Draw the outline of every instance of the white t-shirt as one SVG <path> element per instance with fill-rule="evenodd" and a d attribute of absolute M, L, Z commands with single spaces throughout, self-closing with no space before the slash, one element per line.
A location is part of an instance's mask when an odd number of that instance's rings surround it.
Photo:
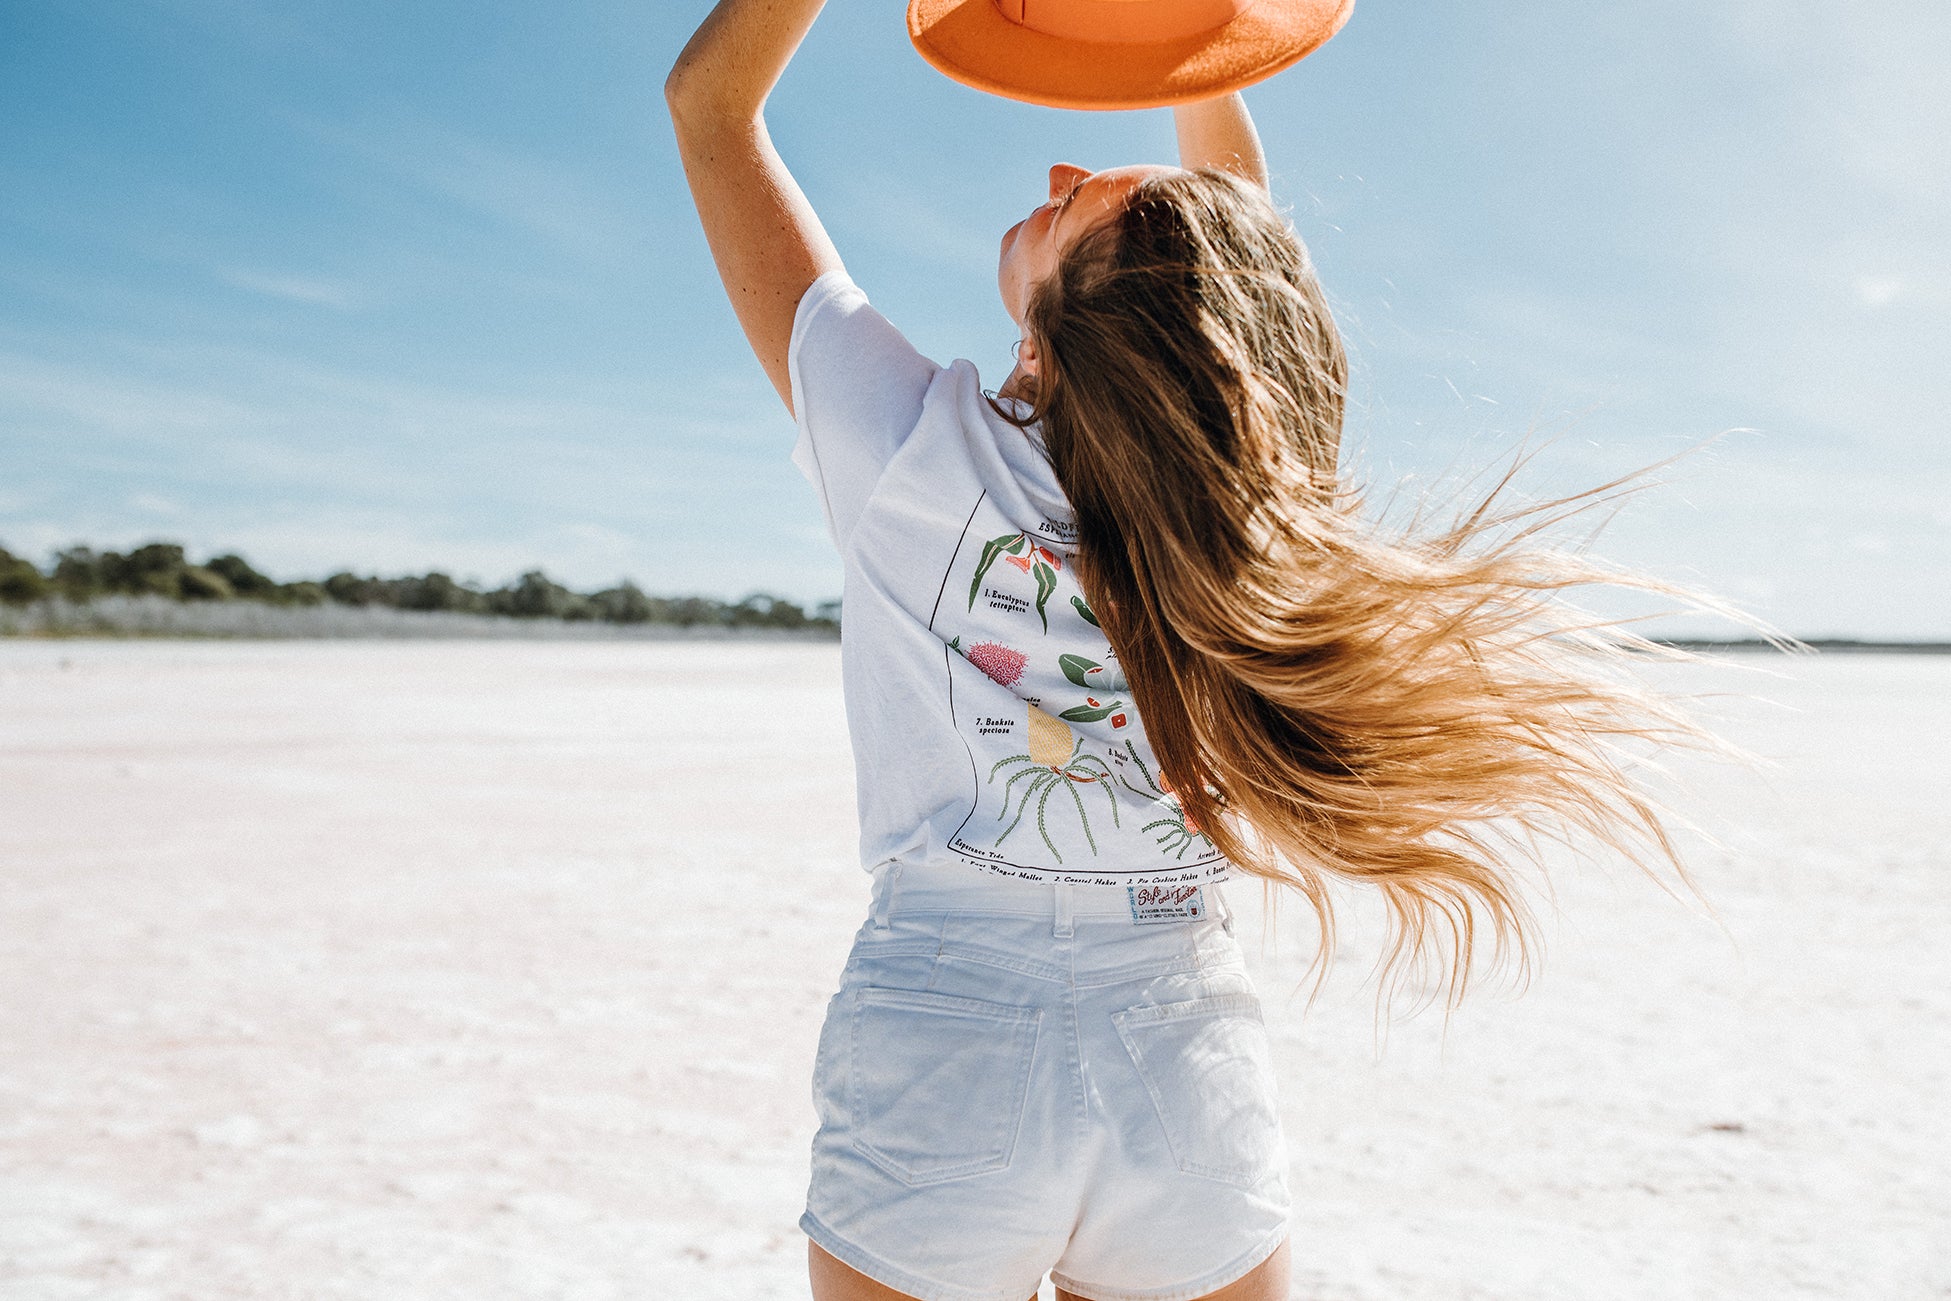
<path fill-rule="evenodd" d="M 1074 518 L 1037 440 L 995 413 L 968 361 L 942 368 L 920 355 L 841 271 L 819 277 L 798 305 L 788 354 L 798 435 L 792 458 L 816 489 L 844 563 L 843 682 L 856 765 L 863 865 L 956 863 L 1009 877 L 1083 884 L 1157 884 L 1221 879 L 1228 864 L 1178 807 L 1154 758 L 1115 659 L 1073 576 Z"/>

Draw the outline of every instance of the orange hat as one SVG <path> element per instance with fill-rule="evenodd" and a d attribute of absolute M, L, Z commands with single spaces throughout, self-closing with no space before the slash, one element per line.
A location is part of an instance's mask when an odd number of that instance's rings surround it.
<path fill-rule="evenodd" d="M 1155 107 L 1212 98 L 1264 79 L 1302 59 L 1338 31 L 1352 10 L 1354 0 L 909 0 L 908 27 L 915 46 L 929 63 L 955 80 L 990 93 L 1055 108 L 1120 109 Z"/>

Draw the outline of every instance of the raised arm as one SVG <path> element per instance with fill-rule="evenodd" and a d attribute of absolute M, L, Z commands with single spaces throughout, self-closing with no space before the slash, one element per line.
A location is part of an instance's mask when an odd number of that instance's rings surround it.
<path fill-rule="evenodd" d="M 824 0 L 720 0 L 684 48 L 666 81 L 665 92 L 686 174 L 719 273 L 746 337 L 783 401 L 792 408 L 786 356 L 796 309 L 807 288 L 824 272 L 842 268 L 841 259 L 811 206 L 771 142 L 762 114 L 766 99 L 822 7 Z"/>
<path fill-rule="evenodd" d="M 1213 167 L 1229 171 L 1269 189 L 1269 179 L 1265 157 L 1255 128 L 1240 94 L 1236 92 L 1216 99 L 1173 108 L 1181 166 L 1190 169 Z"/>

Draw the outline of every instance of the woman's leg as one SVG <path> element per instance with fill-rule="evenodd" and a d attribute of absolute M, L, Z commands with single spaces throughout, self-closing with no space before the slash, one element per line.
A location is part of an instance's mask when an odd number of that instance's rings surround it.
<path fill-rule="evenodd" d="M 809 1240 L 808 1245 L 808 1263 L 810 1284 L 814 1301 L 911 1301 L 908 1295 L 882 1285 L 848 1266 Z"/>
<path fill-rule="evenodd" d="M 1284 1241 L 1278 1249 L 1257 1267 L 1235 1282 L 1202 1297 L 1197 1301 L 1288 1301 L 1290 1276 L 1288 1243 Z M 1089 1301 L 1060 1288 L 1056 1290 L 1057 1301 Z"/>
<path fill-rule="evenodd" d="M 849 1267 L 809 1240 L 809 1274 L 814 1301 L 913 1301 L 908 1295 L 887 1287 Z M 1239 1294 L 1251 1298 L 1257 1294 Z M 1231 1301 L 1231 1294 L 1219 1294 L 1227 1297 Z M 1035 1301 L 1034 1295 L 1027 1301 Z"/>
<path fill-rule="evenodd" d="M 852 1269 L 809 1241 L 809 1273 L 814 1301 L 913 1301 L 907 1295 L 882 1285 Z M 1284 1241 L 1268 1259 L 1237 1281 L 1204 1297 L 1198 1301 L 1287 1301 L 1290 1283 L 1288 1244 Z M 1060 1288 L 1055 1291 L 1059 1301 L 1088 1301 Z"/>

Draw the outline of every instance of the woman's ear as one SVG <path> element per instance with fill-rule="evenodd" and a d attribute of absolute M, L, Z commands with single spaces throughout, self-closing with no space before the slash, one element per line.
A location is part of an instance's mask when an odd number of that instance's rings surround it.
<path fill-rule="evenodd" d="M 1019 340 L 1015 350 L 1018 370 L 1026 376 L 1035 376 L 1038 370 L 1038 356 L 1034 341 L 1027 336 Z"/>

